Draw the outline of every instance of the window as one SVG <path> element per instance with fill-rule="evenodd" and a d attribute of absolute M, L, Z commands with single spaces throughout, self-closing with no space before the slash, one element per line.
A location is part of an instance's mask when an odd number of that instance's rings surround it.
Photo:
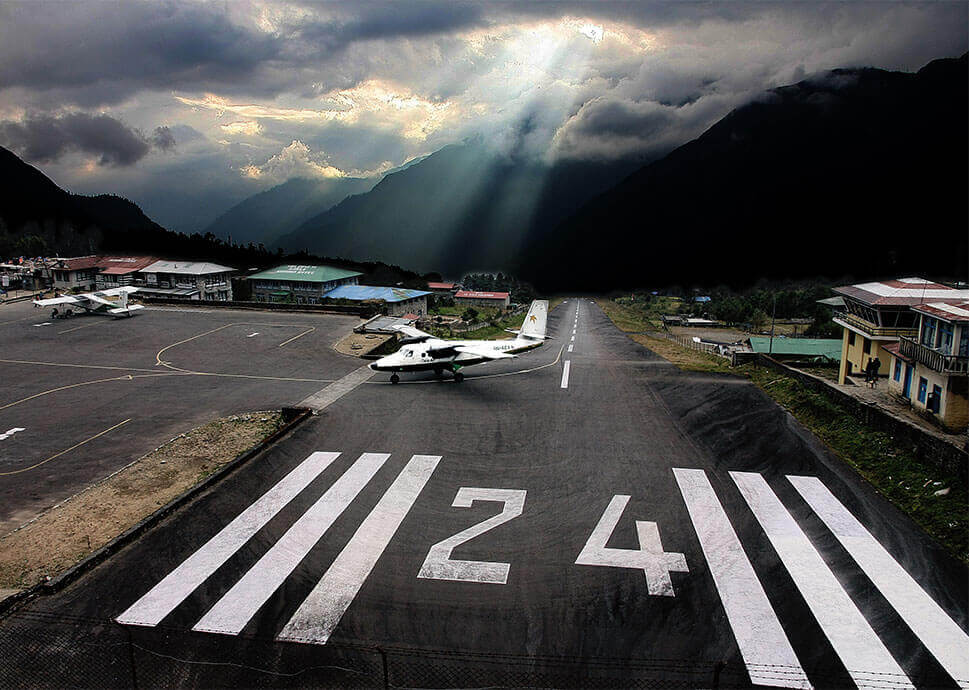
<path fill-rule="evenodd" d="M 939 385 L 934 385 L 927 405 L 928 409 L 934 413 L 938 414 L 940 409 L 942 389 Z"/>
<path fill-rule="evenodd" d="M 871 350 L 871 341 L 866 338 L 863 338 L 863 353 L 866 354 L 870 354 Z"/>
<path fill-rule="evenodd" d="M 899 359 L 894 359 L 894 368 L 893 377 L 894 381 L 898 382 L 901 378 L 902 368 L 902 361 Z"/>
<path fill-rule="evenodd" d="M 855 335 L 854 331 L 849 330 L 848 333 L 848 342 L 849 346 L 854 346 L 855 342 Z"/>
<path fill-rule="evenodd" d="M 940 321 L 938 329 L 937 348 L 942 354 L 952 354 L 953 330 L 953 324 Z"/>
<path fill-rule="evenodd" d="M 919 402 L 924 403 L 926 402 L 927 388 L 928 383 L 926 379 L 922 377 L 919 378 L 918 394 L 917 398 Z"/>
<path fill-rule="evenodd" d="M 923 316 L 922 319 L 922 323 L 921 344 L 925 345 L 931 348 L 935 346 L 935 338 L 936 320 L 929 317 Z"/>
<path fill-rule="evenodd" d="M 969 324 L 963 324 L 960 329 L 961 333 L 959 343 L 958 355 L 961 357 L 969 356 Z"/>

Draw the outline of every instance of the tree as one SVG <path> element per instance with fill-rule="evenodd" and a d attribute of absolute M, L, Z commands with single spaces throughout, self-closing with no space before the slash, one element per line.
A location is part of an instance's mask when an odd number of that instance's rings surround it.
<path fill-rule="evenodd" d="M 472 307 L 468 307 L 462 314 L 462 320 L 468 323 L 474 323 L 477 319 L 478 315 L 478 311 Z"/>

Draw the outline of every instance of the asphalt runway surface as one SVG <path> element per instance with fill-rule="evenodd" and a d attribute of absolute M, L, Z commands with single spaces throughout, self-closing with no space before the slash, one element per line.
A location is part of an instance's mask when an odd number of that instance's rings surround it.
<path fill-rule="evenodd" d="M 544 687 L 714 687 L 754 685 L 789 687 L 968 687 L 967 571 L 755 387 L 736 377 L 682 372 L 623 336 L 591 301 L 570 300 L 549 313 L 550 341 L 515 360 L 473 367 L 462 384 L 410 374 L 396 387 L 378 373 L 136 541 L 57 594 L 41 597 L 0 626 L 0 639 L 20 684 L 247 686 Z"/>
<path fill-rule="evenodd" d="M 49 319 L 49 312 L 25 302 L 0 307 L 0 437 L 0 503 L 0 534 L 7 533 L 45 509 L 106 476 L 181 433 L 225 415 L 290 406 L 361 365 L 359 359 L 338 354 L 331 345 L 361 321 L 356 317 L 194 309 L 145 309 L 129 320 L 89 314 L 66 319 Z"/>

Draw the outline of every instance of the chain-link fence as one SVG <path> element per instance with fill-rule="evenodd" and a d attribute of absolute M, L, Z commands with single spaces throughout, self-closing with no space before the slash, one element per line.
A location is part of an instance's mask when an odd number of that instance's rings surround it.
<path fill-rule="evenodd" d="M 152 628 L 123 626 L 112 621 L 37 612 L 17 612 L 0 622 L 0 688 L 72 687 L 127 688 L 200 687 L 464 688 L 527 687 L 550 688 L 650 688 L 741 687 L 750 684 L 744 668 L 723 663 L 656 659 L 646 660 L 525 656 L 330 643 L 323 645 L 280 643 L 270 637 L 214 635 L 161 626 Z M 785 669 L 776 670 L 783 678 Z"/>

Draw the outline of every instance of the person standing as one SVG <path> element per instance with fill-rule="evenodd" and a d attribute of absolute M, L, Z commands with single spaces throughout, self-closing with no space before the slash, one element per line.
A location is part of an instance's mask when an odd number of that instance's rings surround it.
<path fill-rule="evenodd" d="M 879 371 L 881 364 L 880 359 L 876 356 L 871 363 L 871 373 L 872 385 L 873 389 L 877 384 L 878 380 Z"/>

